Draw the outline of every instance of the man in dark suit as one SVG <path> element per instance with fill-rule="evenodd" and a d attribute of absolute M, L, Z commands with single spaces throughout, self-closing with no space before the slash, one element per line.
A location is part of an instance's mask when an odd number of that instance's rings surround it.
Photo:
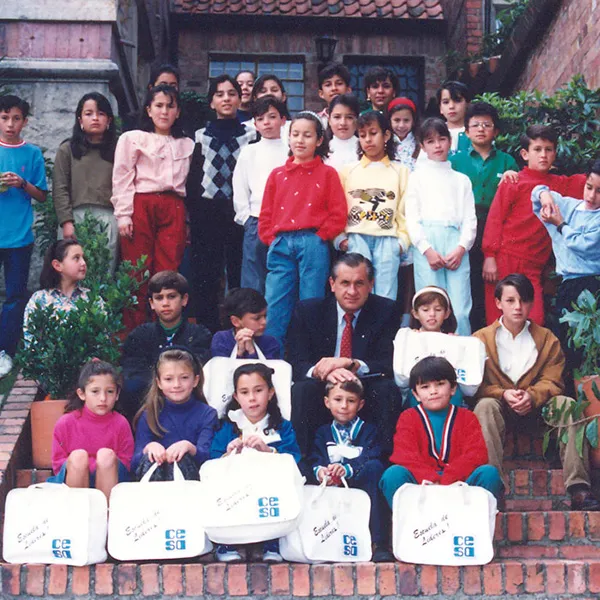
<path fill-rule="evenodd" d="M 395 427 L 401 408 L 401 395 L 393 380 L 393 340 L 401 322 L 401 310 L 396 302 L 373 294 L 374 272 L 372 263 L 361 255 L 348 252 L 335 262 L 329 282 L 334 296 L 304 300 L 297 304 L 288 334 L 288 358 L 293 367 L 295 383 L 292 387 L 292 421 L 300 447 L 305 456 L 310 450 L 316 429 L 331 420 L 331 415 L 324 405 L 325 382 L 339 382 L 359 377 L 364 385 L 366 402 L 359 416 L 376 425 L 385 456 L 390 456 Z"/>

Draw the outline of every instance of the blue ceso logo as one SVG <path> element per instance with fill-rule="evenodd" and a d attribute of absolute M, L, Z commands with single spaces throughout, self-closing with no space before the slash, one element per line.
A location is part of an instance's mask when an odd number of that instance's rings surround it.
<path fill-rule="evenodd" d="M 474 536 L 454 536 L 453 540 L 454 548 L 454 557 L 468 557 L 472 558 L 475 557 L 475 553 Z"/>
<path fill-rule="evenodd" d="M 344 534 L 343 537 L 343 550 L 344 556 L 354 556 L 354 557 L 358 555 L 358 544 L 355 536 Z"/>
<path fill-rule="evenodd" d="M 165 548 L 167 551 L 182 550 L 186 549 L 186 529 L 169 529 L 165 531 Z"/>
<path fill-rule="evenodd" d="M 63 558 L 70 559 L 72 558 L 71 551 L 71 539 L 62 539 L 58 538 L 56 539 L 52 539 L 51 543 L 52 547 L 52 553 L 55 558 Z"/>
<path fill-rule="evenodd" d="M 278 497 L 262 497 L 258 499 L 258 514 L 259 518 L 280 517 L 279 499 Z"/>

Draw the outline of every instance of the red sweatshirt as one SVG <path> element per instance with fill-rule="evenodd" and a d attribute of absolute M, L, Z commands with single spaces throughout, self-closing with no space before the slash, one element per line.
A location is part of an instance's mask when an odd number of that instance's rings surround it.
<path fill-rule="evenodd" d="M 104 448 L 112 449 L 123 464 L 129 469 L 134 450 L 134 442 L 131 430 L 125 417 L 113 411 L 105 415 L 97 415 L 84 406 L 81 410 L 76 410 L 63 415 L 57 422 L 54 429 L 52 448 L 52 466 L 56 475 L 71 452 L 77 449 L 82 449 L 88 452 L 89 458 L 90 472 L 96 472 L 96 455 L 99 449 Z"/>
<path fill-rule="evenodd" d="M 291 156 L 283 166 L 273 170 L 267 180 L 258 225 L 259 237 L 266 245 L 270 245 L 278 234 L 285 232 L 315 229 L 318 236 L 327 241 L 332 240 L 345 229 L 347 217 L 347 201 L 337 171 L 332 167 L 325 165 L 319 156 L 307 163 L 295 164 Z"/>
<path fill-rule="evenodd" d="M 402 413 L 398 421 L 393 444 L 393 452 L 390 458 L 390 462 L 404 467 L 410 471 L 419 484 L 424 480 L 448 485 L 458 481 L 465 481 L 476 468 L 488 463 L 488 454 L 480 425 L 476 416 L 468 410 L 451 405 L 445 422 L 442 446 L 438 452 L 435 448 L 435 440 L 433 430 L 425 411 L 420 405 Z"/>
<path fill-rule="evenodd" d="M 516 184 L 505 182 L 499 185 L 488 215 L 484 232 L 482 247 L 485 257 L 495 257 L 499 254 L 503 253 L 527 260 L 536 266 L 543 267 L 549 259 L 552 247 L 551 240 L 544 225 L 535 215 L 532 210 L 531 193 L 536 185 L 547 185 L 551 190 L 570 197 L 581 198 L 586 180 L 585 175 L 562 176 L 546 174 L 526 168 L 519 172 L 519 178 Z"/>

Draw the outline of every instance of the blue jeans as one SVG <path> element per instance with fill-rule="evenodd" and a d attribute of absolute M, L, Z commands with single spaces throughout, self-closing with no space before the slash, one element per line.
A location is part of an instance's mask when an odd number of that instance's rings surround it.
<path fill-rule="evenodd" d="M 328 277 L 330 259 L 328 243 L 319 237 L 311 229 L 291 232 L 285 232 L 277 236 L 268 249 L 267 262 L 268 272 L 266 281 L 267 321 L 266 333 L 275 337 L 283 348 L 285 339 L 296 301 L 312 298 L 322 298 L 325 294 L 325 288 Z"/>
<path fill-rule="evenodd" d="M 469 317 L 472 306 L 470 279 L 470 265 L 468 251 L 464 254 L 460 266 L 454 271 L 444 268 L 436 271 L 432 270 L 425 256 L 416 250 L 413 255 L 414 265 L 415 291 L 418 291 L 429 284 L 444 288 L 448 293 L 458 325 L 456 333 L 463 336 L 469 336 L 471 332 Z M 422 225 L 428 241 L 437 252 L 444 256 L 457 247 L 460 239 L 460 227 L 447 223 L 425 222 Z"/>
<path fill-rule="evenodd" d="M 374 264 L 375 276 L 374 293 L 396 301 L 398 289 L 398 274 L 400 263 L 400 250 L 398 238 L 391 236 L 372 236 L 355 233 L 348 233 L 348 252 L 357 253 L 369 259 Z"/>
<path fill-rule="evenodd" d="M 405 467 L 398 465 L 391 465 L 384 473 L 379 483 L 379 486 L 390 507 L 393 508 L 393 498 L 396 491 L 403 485 L 407 483 L 417 483 L 411 472 Z M 491 465 L 483 465 L 476 468 L 466 480 L 467 484 L 481 487 L 489 491 L 498 499 L 504 490 L 504 486 L 499 472 L 497 468 Z"/>
<path fill-rule="evenodd" d="M 27 284 L 33 245 L 19 248 L 0 249 L 0 263 L 4 270 L 6 293 L 6 300 L 2 308 L 2 312 L 0 316 L 0 350 L 4 350 L 10 355 L 14 355 L 23 330 L 23 316 L 27 294 Z"/>
<path fill-rule="evenodd" d="M 264 295 L 265 291 L 265 282 L 267 274 L 267 246 L 260 241 L 258 234 L 258 218 L 249 216 L 244 225 L 243 251 L 241 281 L 241 287 L 254 289 Z"/>

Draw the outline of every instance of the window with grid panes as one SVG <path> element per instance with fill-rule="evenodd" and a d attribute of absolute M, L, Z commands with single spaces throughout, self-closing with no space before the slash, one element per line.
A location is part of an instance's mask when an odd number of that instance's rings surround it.
<path fill-rule="evenodd" d="M 263 75 L 270 74 L 276 75 L 283 83 L 287 97 L 287 105 L 290 113 L 294 114 L 304 109 L 304 64 L 297 60 L 290 62 L 282 62 L 264 58 L 251 59 L 247 58 L 236 58 L 232 57 L 227 59 L 215 58 L 210 58 L 209 75 L 211 79 L 222 74 L 227 74 L 234 76 L 239 72 L 245 70 L 254 72 L 257 78 Z"/>

